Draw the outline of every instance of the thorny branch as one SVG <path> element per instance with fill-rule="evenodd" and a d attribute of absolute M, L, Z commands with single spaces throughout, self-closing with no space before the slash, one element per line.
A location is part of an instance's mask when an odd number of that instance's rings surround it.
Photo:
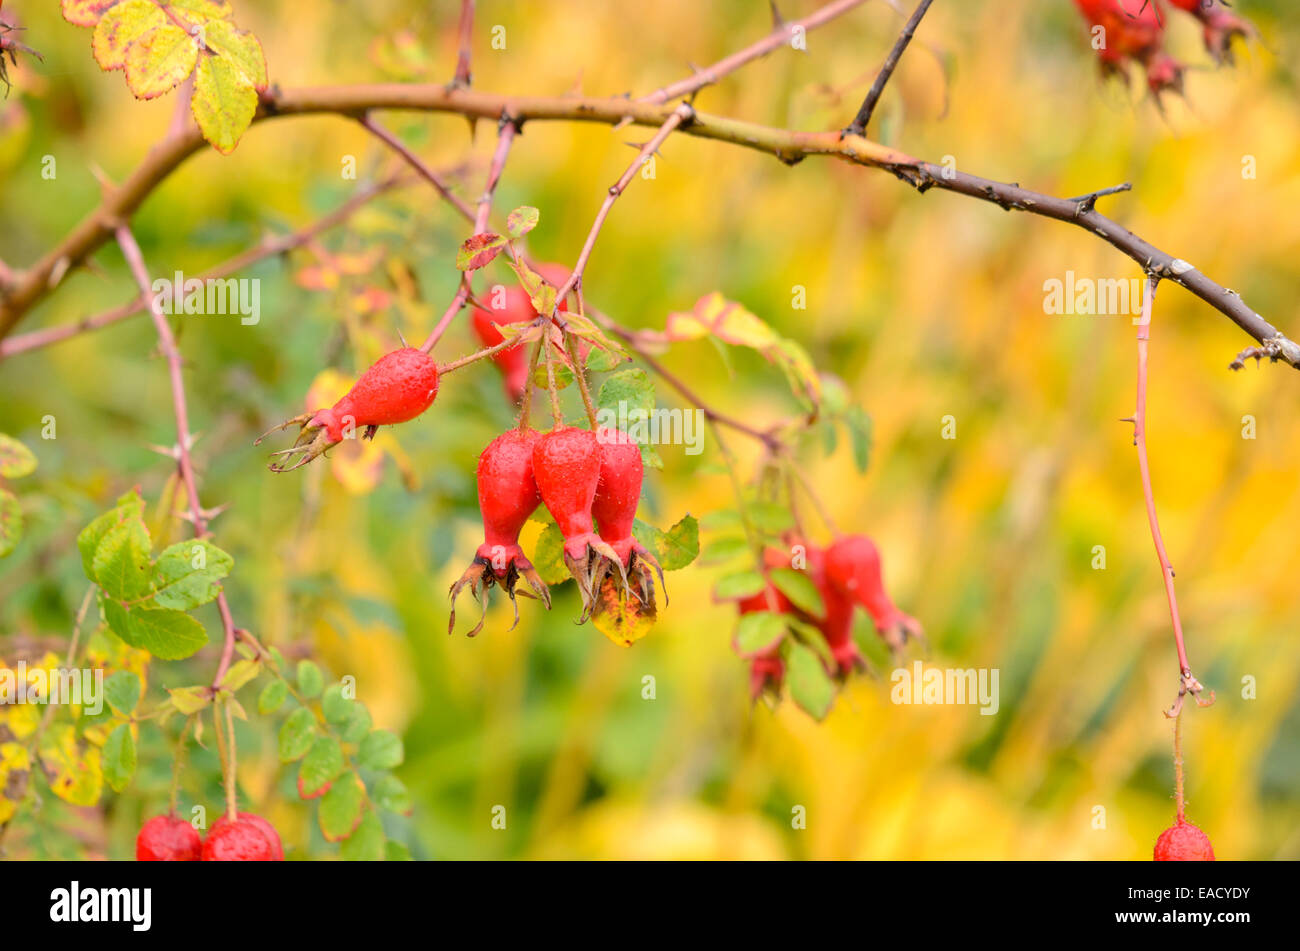
<path fill-rule="evenodd" d="M 170 325 L 155 300 L 142 253 L 128 225 L 120 224 L 115 230 L 116 238 L 153 320 L 163 354 L 168 365 L 177 433 L 175 456 L 185 489 L 196 539 L 204 539 L 208 534 L 206 517 L 201 506 L 190 450 L 193 440 L 190 432 L 182 371 L 182 360 Z M 236 642 L 234 622 L 223 591 L 216 597 L 224 633 L 224 643 L 220 661 L 212 683 L 214 689 L 221 683 L 231 663 Z"/>
<path fill-rule="evenodd" d="M 850 135 L 863 135 L 886 85 L 893 74 L 903 54 L 910 43 L 916 30 L 932 3 L 932 0 L 920 0 L 912 15 L 905 25 L 889 55 L 875 79 L 856 116 L 844 132 Z"/>
<path fill-rule="evenodd" d="M 771 154 L 791 165 L 811 155 L 833 156 L 852 163 L 890 172 L 923 192 L 936 188 L 1081 227 L 1117 248 L 1147 270 L 1178 283 L 1230 319 L 1281 360 L 1300 369 L 1300 346 L 1252 309 L 1239 296 L 1180 259 L 1160 249 L 1094 209 L 1080 209 L 1080 203 L 930 163 L 862 137 L 836 131 L 804 132 L 780 129 L 694 111 L 682 134 L 726 142 Z M 255 121 L 297 115 L 328 113 L 357 116 L 371 109 L 409 109 L 444 112 L 496 120 L 505 113 L 515 122 L 564 120 L 659 127 L 672 115 L 672 107 L 617 98 L 559 97 L 511 97 L 434 85 L 383 84 L 267 92 Z M 156 145 L 132 174 L 45 256 L 0 290 L 0 339 L 7 335 L 23 316 L 112 236 L 116 221 L 126 220 L 168 175 L 205 144 L 195 127 Z"/>

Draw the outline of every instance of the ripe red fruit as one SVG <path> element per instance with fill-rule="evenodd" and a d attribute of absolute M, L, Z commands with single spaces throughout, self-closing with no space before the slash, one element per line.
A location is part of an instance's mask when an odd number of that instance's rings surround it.
<path fill-rule="evenodd" d="M 633 529 L 644 473 L 643 463 L 639 446 L 624 432 L 603 427 L 597 434 L 598 449 L 600 460 L 599 478 L 592 506 L 592 511 L 601 539 L 610 545 L 618 555 L 624 567 L 628 567 L 633 551 L 644 554 L 645 550 L 633 538 Z"/>
<path fill-rule="evenodd" d="M 871 616 L 879 634 L 895 650 L 902 647 L 908 637 L 920 637 L 922 632 L 920 624 L 895 606 L 884 589 L 879 552 L 871 539 L 861 535 L 849 535 L 838 538 L 825 552 L 825 572 L 830 587 L 837 593 L 864 607 Z"/>
<path fill-rule="evenodd" d="M 449 624 L 449 634 L 455 623 L 455 599 L 465 585 L 470 584 L 475 597 L 485 602 L 486 590 L 496 583 L 502 584 L 514 603 L 516 582 L 522 576 L 549 608 L 550 600 L 549 591 L 517 542 L 520 530 L 541 501 L 534 473 L 533 453 L 540 434 L 530 429 L 511 429 L 495 438 L 480 454 L 477 470 L 478 498 L 484 525 L 484 542 L 479 546 L 473 563 L 451 588 L 452 608 Z M 483 618 L 469 634 L 474 637 L 481 629 Z"/>
<path fill-rule="evenodd" d="M 1075 0 L 1076 5 L 1091 26 L 1101 28 L 1099 39 L 1103 45 L 1097 50 L 1103 74 L 1127 77 L 1123 60 L 1129 59 L 1142 65 L 1147 73 L 1148 84 L 1159 103 L 1159 94 L 1167 90 L 1181 93 L 1184 67 L 1163 51 L 1167 14 L 1159 4 L 1159 0 L 1145 0 L 1139 3 L 1129 3 L 1124 0 Z"/>
<path fill-rule="evenodd" d="M 202 844 L 199 834 L 187 821 L 173 815 L 161 815 L 152 818 L 143 825 L 136 839 L 136 858 L 140 861 L 200 861 Z"/>
<path fill-rule="evenodd" d="M 263 818 L 254 814 L 241 812 L 233 822 L 225 814 L 214 824 L 203 844 L 202 861 L 282 861 L 284 856 L 281 841 L 273 826 Z"/>
<path fill-rule="evenodd" d="M 535 314 L 525 292 L 519 286 L 512 286 L 504 290 L 506 305 L 502 310 L 486 310 L 476 307 L 473 312 L 473 326 L 478 337 L 485 347 L 495 346 L 505 340 L 497 326 L 529 321 L 535 318 Z M 506 395 L 511 402 L 519 402 L 527 388 L 528 358 L 525 347 L 517 345 L 495 353 L 491 358 L 502 374 Z"/>
<path fill-rule="evenodd" d="M 1154 861 L 1214 861 L 1215 857 L 1211 843 L 1207 835 L 1195 825 L 1183 819 L 1178 819 L 1173 825 L 1160 834 L 1154 848 Z"/>
<path fill-rule="evenodd" d="M 364 429 L 363 438 L 371 438 L 378 426 L 406 422 L 420 415 L 432 405 L 438 390 L 438 367 L 431 356 L 416 348 L 405 347 L 384 356 L 367 370 L 350 390 L 331 407 L 295 417 L 276 427 L 258 439 L 258 443 L 269 434 L 299 423 L 302 427 L 293 448 L 273 454 L 283 456 L 301 454 L 302 458 L 288 466 L 272 463 L 272 471 L 289 471 L 307 463 L 343 439 L 350 430 Z"/>

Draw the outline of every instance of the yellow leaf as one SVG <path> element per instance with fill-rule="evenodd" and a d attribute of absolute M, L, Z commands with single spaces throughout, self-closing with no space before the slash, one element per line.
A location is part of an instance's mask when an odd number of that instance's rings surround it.
<path fill-rule="evenodd" d="M 65 20 L 73 25 L 89 27 L 95 26 L 106 10 L 114 5 L 119 0 L 62 0 L 61 8 Z"/>
<path fill-rule="evenodd" d="M 777 343 L 781 338 L 765 323 L 738 303 L 726 300 L 720 293 L 714 292 L 699 299 L 691 312 L 675 312 L 669 314 L 666 323 L 666 335 L 671 340 L 687 340 L 698 339 L 711 333 L 726 343 L 763 350 Z"/>
<path fill-rule="evenodd" d="M 225 20 L 217 19 L 207 24 L 202 31 L 201 36 L 204 47 L 228 62 L 247 85 L 260 89 L 265 88 L 267 83 L 266 63 L 260 42 L 250 33 L 237 30 L 234 25 Z"/>
<path fill-rule="evenodd" d="M 190 75 L 194 69 L 198 55 L 198 46 L 195 38 L 173 23 L 168 22 L 157 26 L 131 42 L 125 56 L 126 81 L 133 94 L 139 99 L 151 99 L 168 92 Z"/>
<path fill-rule="evenodd" d="M 87 806 L 97 803 L 102 792 L 103 776 L 99 749 L 92 746 L 83 746 L 78 743 L 73 727 L 69 724 L 56 724 L 47 731 L 41 739 L 39 757 L 48 777 L 51 790 L 60 798 L 74 805 Z"/>
<path fill-rule="evenodd" d="M 94 57 L 103 70 L 112 70 L 124 68 L 129 47 L 152 30 L 167 23 L 166 16 L 158 6 L 148 0 L 125 0 L 105 12 L 95 27 L 92 39 L 92 46 Z"/>
<path fill-rule="evenodd" d="M 257 93 L 230 58 L 206 53 L 199 60 L 191 106 L 193 114 L 205 138 L 220 152 L 227 154 L 235 148 L 241 136 L 251 123 L 257 107 Z"/>

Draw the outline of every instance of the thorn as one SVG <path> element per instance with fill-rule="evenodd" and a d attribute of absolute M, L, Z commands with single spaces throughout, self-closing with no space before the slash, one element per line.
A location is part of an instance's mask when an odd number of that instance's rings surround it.
<path fill-rule="evenodd" d="M 773 30 L 780 30 L 787 22 L 781 14 L 776 4 L 775 0 L 768 0 L 773 22 Z"/>

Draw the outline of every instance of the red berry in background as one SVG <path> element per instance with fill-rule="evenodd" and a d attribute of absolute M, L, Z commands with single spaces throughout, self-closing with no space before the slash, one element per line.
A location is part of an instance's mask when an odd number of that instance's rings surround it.
<path fill-rule="evenodd" d="M 1181 818 L 1159 835 L 1154 848 L 1154 861 L 1214 861 L 1215 857 L 1211 843 L 1207 835 L 1195 825 Z"/>
<path fill-rule="evenodd" d="M 472 320 L 476 334 L 485 347 L 495 346 L 505 340 L 497 326 L 533 321 L 538 316 L 526 292 L 516 284 L 493 290 L 489 298 L 489 309 L 474 308 Z M 501 372 L 507 396 L 512 403 L 518 403 L 527 388 L 528 362 L 527 347 L 516 345 L 494 354 L 491 359 Z M 499 309 L 494 305 L 499 302 L 503 305 Z"/>
<path fill-rule="evenodd" d="M 272 471 L 289 471 L 307 463 L 343 439 L 347 431 L 362 429 L 364 438 L 370 438 L 378 426 L 405 422 L 420 416 L 435 400 L 439 385 L 437 364 L 431 356 L 416 348 L 405 347 L 384 356 L 366 371 L 352 388 L 331 407 L 296 417 L 276 427 L 258 439 L 259 444 L 266 435 L 299 423 L 302 427 L 293 448 L 273 454 L 279 456 L 302 455 L 294 464 L 272 463 Z"/>
<path fill-rule="evenodd" d="M 1170 0 L 1172 5 L 1196 17 L 1203 24 L 1203 38 L 1207 50 L 1216 62 L 1232 64 L 1233 60 L 1231 41 L 1237 37 L 1245 38 L 1255 32 L 1253 25 L 1247 20 L 1227 10 L 1219 0 Z"/>
<path fill-rule="evenodd" d="M 784 680 L 785 665 L 777 650 L 753 656 L 750 662 L 750 698 L 756 700 L 766 692 L 779 693 Z"/>
<path fill-rule="evenodd" d="M 920 624 L 913 618 L 899 610 L 889 597 L 884 587 L 879 553 L 874 543 L 865 535 L 849 535 L 838 538 L 825 551 L 825 573 L 831 588 L 865 608 L 871 616 L 878 632 L 893 649 L 901 648 L 909 636 L 920 637 L 922 632 Z"/>
<path fill-rule="evenodd" d="M 1104 45 L 1097 50 L 1104 76 L 1117 75 L 1127 78 L 1123 60 L 1129 59 L 1142 65 L 1147 73 L 1148 85 L 1159 103 L 1159 94 L 1165 91 L 1182 92 L 1184 67 L 1163 51 L 1167 13 L 1157 0 L 1074 0 L 1090 27 L 1101 27 L 1099 39 Z"/>
<path fill-rule="evenodd" d="M 279 836 L 269 822 L 255 814 L 240 812 L 234 821 L 224 815 L 214 824 L 203 844 L 202 861 L 283 861 L 283 849 Z"/>
<path fill-rule="evenodd" d="M 549 608 L 550 592 L 518 544 L 518 536 L 524 524 L 540 503 L 541 498 L 534 476 L 533 452 L 540 434 L 530 429 L 520 430 L 512 428 L 494 439 L 480 454 L 477 470 L 478 499 L 484 526 L 484 542 L 478 547 L 474 561 L 451 589 L 452 609 L 449 624 L 449 633 L 455 626 L 454 602 L 461 589 L 469 583 L 476 598 L 482 599 L 491 584 L 500 583 L 514 602 L 516 581 L 522 576 Z M 481 617 L 479 623 L 468 635 L 475 636 L 484 622 Z"/>
<path fill-rule="evenodd" d="M 136 858 L 140 861 L 199 861 L 201 857 L 202 842 L 198 832 L 186 821 L 173 815 L 161 815 L 152 818 L 143 825 L 136 839 Z"/>
<path fill-rule="evenodd" d="M 866 669 L 867 665 L 853 637 L 853 625 L 855 600 L 852 594 L 833 581 L 828 570 L 829 551 L 808 545 L 806 549 L 807 569 L 822 598 L 825 611 L 823 616 L 813 620 L 821 631 L 835 661 L 837 673 L 846 677 L 851 671 Z"/>

